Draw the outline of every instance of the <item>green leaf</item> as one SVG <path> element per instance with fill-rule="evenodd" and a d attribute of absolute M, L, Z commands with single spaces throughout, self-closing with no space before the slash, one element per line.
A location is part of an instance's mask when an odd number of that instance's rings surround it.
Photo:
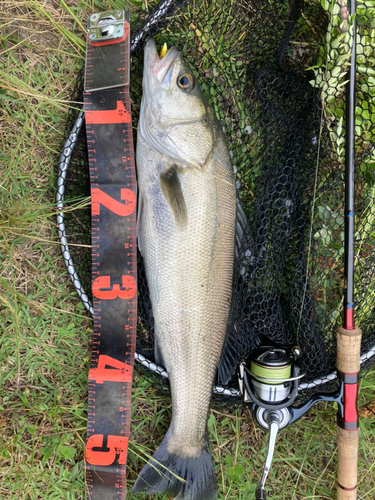
<path fill-rule="evenodd" d="M 18 99 L 11 96 L 5 95 L 4 93 L 0 93 L 0 99 L 11 102 L 18 102 Z"/>
<path fill-rule="evenodd" d="M 62 445 L 62 446 L 59 447 L 59 453 L 63 459 L 72 460 L 74 457 L 76 453 L 76 448 L 71 447 Z"/>
<path fill-rule="evenodd" d="M 239 486 L 238 490 L 239 489 L 242 492 L 246 492 L 251 493 L 255 492 L 257 485 L 257 483 L 252 483 L 251 481 L 247 481 L 244 485 Z"/>
<path fill-rule="evenodd" d="M 244 467 L 242 465 L 238 464 L 234 467 L 234 469 L 233 470 L 235 474 L 239 476 L 243 474 L 244 472 Z"/>
<path fill-rule="evenodd" d="M 234 472 L 233 468 L 231 468 L 227 469 L 227 471 L 228 475 L 232 477 L 232 476 L 236 476 L 235 472 Z"/>
<path fill-rule="evenodd" d="M 49 448 L 45 447 L 40 450 L 43 455 L 43 457 L 46 461 L 47 460 L 51 457 L 53 452 L 52 448 L 48 447 Z"/>
<path fill-rule="evenodd" d="M 215 416 L 212 414 L 211 414 L 208 419 L 208 420 L 207 424 L 208 428 L 212 428 L 214 426 L 216 419 L 215 421 Z"/>
<path fill-rule="evenodd" d="M 314 238 L 319 239 L 321 239 L 325 245 L 329 245 L 330 241 L 331 243 L 332 236 L 332 232 L 324 226 L 323 226 L 321 230 L 318 231 L 314 234 Z"/>
<path fill-rule="evenodd" d="M 34 425 L 27 425 L 26 428 L 29 433 L 30 433 L 33 437 L 38 427 Z"/>

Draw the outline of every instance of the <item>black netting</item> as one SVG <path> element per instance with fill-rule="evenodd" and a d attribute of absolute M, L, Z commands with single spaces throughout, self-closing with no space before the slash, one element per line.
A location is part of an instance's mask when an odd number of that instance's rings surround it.
<path fill-rule="evenodd" d="M 302 368 L 306 375 L 303 382 L 312 384 L 301 392 L 300 399 L 320 387 L 334 370 L 336 355 L 336 329 L 342 323 L 343 307 L 344 198 L 345 88 L 350 52 L 349 14 L 340 2 L 296 1 L 251 2 L 235 0 L 219 2 L 177 2 L 175 10 L 170 6 L 167 17 L 152 28 L 157 44 L 177 45 L 191 65 L 218 118 L 224 127 L 237 181 L 237 188 L 247 220 L 242 226 L 242 240 L 236 261 L 232 310 L 228 330 L 228 342 L 235 361 L 246 358 L 255 345 L 273 343 L 282 347 L 300 346 Z M 357 109 L 356 114 L 356 170 L 355 299 L 356 321 L 363 331 L 362 354 L 368 353 L 375 345 L 374 247 L 375 243 L 375 153 L 375 79 L 367 64 L 374 51 L 372 28 L 375 10 L 359 2 L 357 19 L 358 33 Z M 89 295 L 91 277 L 90 230 L 90 206 L 66 212 L 64 217 L 71 257 L 81 285 Z M 142 263 L 139 256 L 139 311 L 137 353 L 145 357 L 144 374 L 163 387 L 165 380 L 146 368 L 154 362 L 152 310 Z M 82 130 L 68 170 L 65 195 L 67 207 L 73 200 L 90 195 L 84 131 Z M 146 35 L 131 59 L 131 91 L 133 124 L 136 129 L 142 92 L 142 48 Z M 138 34 L 140 26 L 150 17 L 145 13 L 132 22 L 132 33 Z M 82 75 L 79 75 L 74 100 L 82 102 Z M 66 130 L 67 137 L 79 111 L 69 117 Z M 238 389 L 235 371 L 227 387 Z M 334 381 L 323 386 L 329 388 L 336 386 Z M 217 398 L 225 402 L 225 395 Z"/>

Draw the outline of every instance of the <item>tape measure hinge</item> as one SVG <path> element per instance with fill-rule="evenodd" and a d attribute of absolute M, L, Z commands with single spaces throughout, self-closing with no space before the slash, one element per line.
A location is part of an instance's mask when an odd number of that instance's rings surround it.
<path fill-rule="evenodd" d="M 92 14 L 88 19 L 87 45 L 86 52 L 85 78 L 84 87 L 86 92 L 91 92 L 125 86 L 129 84 L 129 41 L 130 35 L 129 12 L 126 8 L 125 10 L 113 10 Z"/>
<path fill-rule="evenodd" d="M 123 38 L 125 34 L 125 22 L 129 22 L 129 10 L 111 10 L 105 12 L 92 14 L 88 19 L 88 38 L 92 44 L 111 41 Z"/>

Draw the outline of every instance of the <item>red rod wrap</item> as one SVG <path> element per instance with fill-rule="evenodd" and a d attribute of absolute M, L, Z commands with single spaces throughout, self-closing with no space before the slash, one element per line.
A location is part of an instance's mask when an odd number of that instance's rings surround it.
<path fill-rule="evenodd" d="M 349 384 L 345 383 L 344 386 L 344 422 L 349 423 L 358 423 L 357 397 L 358 393 L 358 383 L 353 384 Z"/>
<path fill-rule="evenodd" d="M 343 327 L 347 330 L 353 330 L 355 329 L 354 320 L 354 311 L 351 307 L 351 309 L 346 308 L 344 311 L 344 322 Z"/>

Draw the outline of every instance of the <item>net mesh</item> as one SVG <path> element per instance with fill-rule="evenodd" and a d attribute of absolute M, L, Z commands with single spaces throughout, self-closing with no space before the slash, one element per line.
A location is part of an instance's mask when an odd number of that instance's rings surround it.
<path fill-rule="evenodd" d="M 178 46 L 190 64 L 225 131 L 237 183 L 238 194 L 245 213 L 235 266 L 233 301 L 225 349 L 231 353 L 233 364 L 230 380 L 224 388 L 238 388 L 235 367 L 239 360 L 245 359 L 256 345 L 273 343 L 284 348 L 300 346 L 302 370 L 306 373 L 304 381 L 312 385 L 301 392 L 297 401 L 319 389 L 334 369 L 336 356 L 336 329 L 342 323 L 344 280 L 344 207 L 345 90 L 352 39 L 349 14 L 342 2 L 312 1 L 223 1 L 172 2 L 167 15 L 152 31 L 158 45 Z M 375 346 L 375 282 L 374 278 L 375 196 L 375 117 L 374 38 L 375 8 L 363 0 L 358 0 L 357 21 L 357 70 L 355 205 L 356 209 L 355 256 L 355 301 L 356 323 L 363 331 L 362 353 L 367 353 Z M 90 204 L 65 213 L 66 231 L 73 264 L 82 288 L 91 297 Z M 146 368 L 154 362 L 153 316 L 142 260 L 138 255 L 139 306 L 137 352 L 145 357 L 144 375 L 165 389 L 166 380 Z M 90 194 L 84 130 L 81 130 L 68 171 L 65 196 L 66 206 Z M 143 41 L 133 55 L 131 65 L 131 89 L 133 125 L 136 130 L 142 93 Z M 132 33 L 138 33 L 150 16 L 145 12 L 132 22 Z M 82 101 L 82 73 L 77 78 L 74 100 Z M 66 137 L 74 124 L 77 115 L 73 111 L 67 120 Z M 218 401 L 226 401 L 225 390 L 215 396 Z M 323 388 L 332 388 L 334 381 Z"/>

